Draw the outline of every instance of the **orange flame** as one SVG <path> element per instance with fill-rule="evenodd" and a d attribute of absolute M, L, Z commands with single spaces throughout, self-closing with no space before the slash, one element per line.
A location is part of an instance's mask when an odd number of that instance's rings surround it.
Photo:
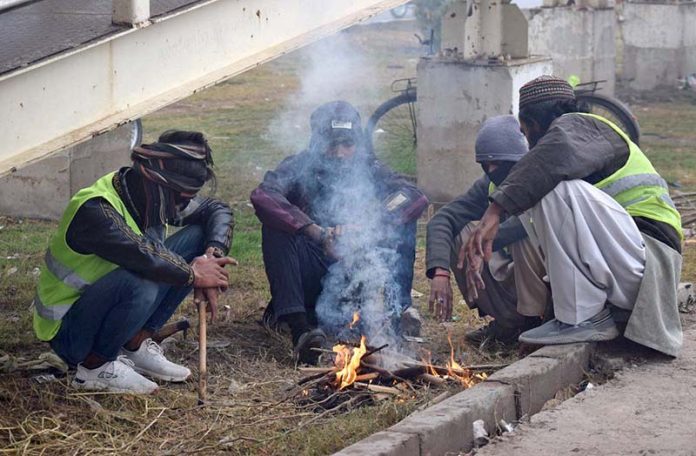
<path fill-rule="evenodd" d="M 422 357 L 422 361 L 425 366 L 426 366 L 426 370 L 428 374 L 438 377 L 440 376 L 435 369 L 431 361 L 431 353 L 428 351 L 426 351 L 426 356 Z"/>
<path fill-rule="evenodd" d="M 336 365 L 342 368 L 336 374 L 336 381 L 340 384 L 339 389 L 343 389 L 348 386 L 354 383 L 357 376 L 357 370 L 360 366 L 361 359 L 367 351 L 366 344 L 366 337 L 362 335 L 360 346 L 355 348 L 351 348 L 341 344 L 335 345 L 332 350 L 337 354 L 336 361 Z"/>
<path fill-rule="evenodd" d="M 358 311 L 354 312 L 352 321 L 353 322 L 349 323 L 349 329 L 353 329 L 354 327 L 358 322 L 360 319 Z"/>
<path fill-rule="evenodd" d="M 464 368 L 454 360 L 454 350 L 450 335 L 448 332 L 448 341 L 451 349 L 450 356 L 450 360 L 446 364 L 449 376 L 459 381 L 464 386 L 468 388 L 473 386 L 477 383 L 476 380 L 485 380 L 485 373 L 483 379 L 478 376 L 472 376 L 469 370 Z"/>

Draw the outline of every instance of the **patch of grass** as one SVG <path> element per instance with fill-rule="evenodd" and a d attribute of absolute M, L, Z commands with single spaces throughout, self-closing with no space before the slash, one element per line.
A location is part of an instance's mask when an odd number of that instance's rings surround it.
<path fill-rule="evenodd" d="M 322 417 L 283 398 L 301 375 L 293 366 L 290 341 L 267 334 L 257 322 L 270 296 L 262 262 L 260 225 L 247 198 L 267 170 L 273 168 L 286 155 L 297 152 L 308 140 L 308 114 L 318 101 L 309 102 L 300 76 L 312 64 L 312 51 L 326 44 L 318 43 L 215 86 L 143 119 L 146 141 L 154 141 L 159 133 L 169 128 L 192 129 L 205 132 L 214 151 L 218 178 L 217 196 L 231 203 L 237 222 L 231 255 L 241 261 L 231 274 L 231 286 L 220 302 L 230 308 L 208 330 L 210 341 L 228 344 L 223 348 L 210 348 L 208 354 L 210 404 L 196 408 L 196 380 L 179 385 L 168 385 L 152 397 L 78 393 L 69 387 L 67 379 L 40 385 L 31 380 L 31 372 L 23 371 L 0 375 L 0 449 L 26 454 L 78 454 L 90 452 L 149 454 L 182 454 L 187 452 L 272 455 L 283 454 L 311 455 L 328 454 L 393 424 L 441 391 L 422 389 L 405 401 L 394 400 Z M 40 264 L 55 223 L 0 218 L 0 341 L 0 353 L 30 360 L 47 347 L 33 338 L 28 305 L 34 293 L 35 278 L 31 271 Z M 380 103 L 393 95 L 388 88 L 393 79 L 414 76 L 419 49 L 412 36 L 413 24 L 356 27 L 329 39 L 347 42 L 353 51 L 364 56 L 364 68 L 355 70 L 358 86 L 333 93 L 359 106 L 364 118 Z M 647 134 L 643 138 L 644 149 L 660 172 L 686 186 L 696 186 L 692 173 L 695 163 L 686 141 L 693 140 L 696 109 L 687 103 L 643 104 L 636 110 L 644 133 L 659 132 L 663 137 Z M 519 355 L 510 352 L 482 353 L 462 342 L 464 333 L 482 322 L 457 293 L 454 312 L 459 321 L 443 325 L 430 318 L 426 309 L 429 285 L 424 273 L 424 235 L 422 222 L 419 230 L 414 289 L 425 294 L 413 302 L 425 315 L 423 332 L 427 341 L 419 351 L 430 351 L 435 360 L 444 360 L 450 354 L 449 331 L 457 358 L 461 363 L 510 362 Z M 198 353 L 195 336 L 176 340 L 167 346 L 168 358 L 196 369 Z M 696 248 L 685 248 L 683 280 L 696 280 Z M 398 169 L 409 173 L 415 169 L 397 145 L 387 160 Z M 176 317 L 186 316 L 193 324 L 198 318 L 189 300 L 180 307 Z"/>

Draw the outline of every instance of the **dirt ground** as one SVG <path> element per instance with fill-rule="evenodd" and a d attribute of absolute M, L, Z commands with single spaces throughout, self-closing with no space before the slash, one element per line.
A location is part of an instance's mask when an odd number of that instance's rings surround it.
<path fill-rule="evenodd" d="M 235 212 L 236 224 L 232 255 L 241 262 L 231 275 L 230 289 L 221 302 L 230 308 L 207 332 L 215 343 L 208 351 L 210 405 L 197 407 L 195 379 L 182 385 L 163 387 L 156 396 L 144 397 L 79 392 L 69 387 L 69 377 L 48 383 L 37 383 L 34 371 L 17 367 L 18 363 L 35 361 L 48 348 L 33 337 L 29 308 L 44 250 L 56 223 L 0 217 L 0 453 L 5 454 L 201 454 L 326 455 L 395 423 L 448 388 L 423 388 L 407 398 L 384 400 L 372 406 L 321 414 L 288 400 L 288 391 L 302 375 L 293 364 L 288 339 L 270 336 L 257 322 L 269 297 L 260 251 L 260 227 L 247 198 L 266 170 L 274 167 L 285 156 L 306 144 L 308 112 L 320 102 L 341 97 L 356 104 L 366 117 L 382 101 L 394 95 L 388 87 L 393 79 L 413 77 L 421 50 L 413 37 L 414 25 L 406 22 L 390 26 L 355 27 L 325 41 L 285 56 L 193 96 L 143 119 L 146 142 L 168 128 L 196 129 L 207 133 L 215 155 L 218 177 L 217 196 L 229 202 Z M 696 138 L 696 105 L 677 94 L 672 99 L 636 100 L 631 106 L 644 129 L 644 150 L 676 191 L 696 190 L 695 161 L 691 145 Z M 425 295 L 413 301 L 424 316 L 424 342 L 416 352 L 430 351 L 438 362 L 449 358 L 448 332 L 453 340 L 456 360 L 462 364 L 507 362 L 517 358 L 517 352 L 482 352 L 463 343 L 464 332 L 483 323 L 458 300 L 455 310 L 456 321 L 443 325 L 430 318 L 427 311 L 428 282 L 424 274 L 424 219 L 420 222 L 414 288 Z M 195 331 L 185 340 L 178 338 L 167 346 L 167 356 L 196 370 L 198 356 Z M 696 279 L 696 255 L 687 248 L 683 272 L 688 281 Z M 177 316 L 197 320 L 193 309 L 187 301 Z M 324 74 L 325 69 L 338 69 L 337 74 Z"/>
<path fill-rule="evenodd" d="M 684 345 L 678 358 L 673 359 L 656 354 L 627 365 L 613 380 L 578 395 L 555 408 L 533 416 L 530 423 L 521 425 L 514 433 L 505 435 L 500 441 L 480 449 L 476 454 L 482 456 L 514 455 L 519 456 L 592 455 L 657 455 L 690 456 L 696 455 L 696 434 L 694 428 L 696 421 L 696 315 L 691 314 L 684 317 Z"/>

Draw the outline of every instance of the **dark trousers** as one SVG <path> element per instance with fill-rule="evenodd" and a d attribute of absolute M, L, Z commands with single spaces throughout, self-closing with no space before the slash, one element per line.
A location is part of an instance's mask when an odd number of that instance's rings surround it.
<path fill-rule="evenodd" d="M 269 281 L 272 298 L 269 305 L 276 319 L 292 313 L 305 312 L 310 323 L 316 324 L 315 306 L 322 291 L 322 281 L 333 261 L 325 256 L 320 246 L 303 234 L 292 234 L 270 228 L 264 225 L 262 229 L 262 247 L 265 270 Z M 398 286 L 403 310 L 410 306 L 411 300 L 410 295 L 414 272 L 413 267 L 415 259 L 416 229 L 416 221 L 398 228 L 400 234 L 394 238 L 399 239 L 392 247 L 396 250 L 398 257 L 393 273 L 395 282 Z"/>
<path fill-rule="evenodd" d="M 94 353 L 108 360 L 115 360 L 120 349 L 141 330 L 157 331 L 166 323 L 192 288 L 188 287 L 177 287 L 148 280 L 126 269 L 118 268 L 104 276 L 88 287 L 65 315 L 58 333 L 50 342 L 52 349 L 70 365 L 76 365 L 84 360 L 89 353 Z M 163 242 L 167 248 L 181 256 L 189 262 L 204 251 L 204 234 L 202 228 L 196 224 L 182 229 Z"/>

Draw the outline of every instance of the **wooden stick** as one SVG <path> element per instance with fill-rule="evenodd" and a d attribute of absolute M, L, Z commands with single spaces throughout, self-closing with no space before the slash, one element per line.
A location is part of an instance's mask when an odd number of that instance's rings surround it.
<path fill-rule="evenodd" d="M 300 372 L 312 374 L 317 373 L 324 373 L 335 372 L 337 368 L 333 367 L 297 367 Z"/>
<path fill-rule="evenodd" d="M 369 384 L 358 382 L 354 383 L 355 386 L 365 388 L 371 391 L 378 393 L 385 393 L 395 395 L 399 395 L 403 392 L 396 388 L 395 388 L 378 385 Z"/>
<path fill-rule="evenodd" d="M 458 375 L 466 375 L 467 371 L 474 370 L 487 370 L 500 369 L 508 366 L 510 364 L 482 364 L 476 365 L 465 366 L 461 369 L 451 368 L 451 372 Z M 407 363 L 414 367 L 423 366 L 421 367 L 426 367 L 429 372 L 431 366 L 438 375 L 448 375 L 450 370 L 450 369 L 444 366 L 431 365 L 429 366 L 423 363 L 415 362 Z"/>
<path fill-rule="evenodd" d="M 207 332 L 206 311 L 207 303 L 202 300 L 198 303 L 199 319 L 199 386 L 198 405 L 202 405 L 207 398 Z"/>
<path fill-rule="evenodd" d="M 418 376 L 418 379 L 425 381 L 431 384 L 437 385 L 441 385 L 445 383 L 445 379 L 427 373 L 423 373 Z"/>
<path fill-rule="evenodd" d="M 364 358 L 366 358 L 373 354 L 374 354 L 380 351 L 389 346 L 389 344 L 385 344 L 381 346 L 367 351 L 363 357 Z"/>
<path fill-rule="evenodd" d="M 372 380 L 374 380 L 380 377 L 380 373 L 376 372 L 372 372 L 364 374 L 358 375 L 357 375 L 355 379 L 356 382 L 362 382 Z"/>

